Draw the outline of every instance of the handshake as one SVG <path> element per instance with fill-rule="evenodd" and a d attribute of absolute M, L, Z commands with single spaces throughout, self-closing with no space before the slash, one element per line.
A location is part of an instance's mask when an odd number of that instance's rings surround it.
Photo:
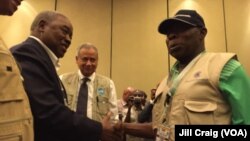
<path fill-rule="evenodd" d="M 101 137 L 101 141 L 123 141 L 123 138 L 122 125 L 120 120 L 119 122 L 114 124 L 110 123 L 110 117 L 112 116 L 112 112 L 110 112 L 103 118 L 102 122 L 102 126 L 103 128 Z"/>
<path fill-rule="evenodd" d="M 116 122 L 118 123 L 112 124 L 110 122 L 110 118 L 112 114 L 110 111 L 103 119 L 102 122 L 103 129 L 101 137 L 101 141 L 125 141 L 125 133 L 131 135 L 138 137 L 154 139 L 155 137 L 155 132 L 152 127 L 152 123 L 124 123 L 121 121 Z"/>

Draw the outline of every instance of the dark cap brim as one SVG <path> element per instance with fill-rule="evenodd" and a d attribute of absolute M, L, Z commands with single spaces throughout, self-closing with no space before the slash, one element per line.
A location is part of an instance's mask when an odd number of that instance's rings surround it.
<path fill-rule="evenodd" d="M 165 34 L 169 33 L 169 29 L 174 26 L 180 25 L 184 25 L 182 24 L 192 27 L 197 26 L 193 24 L 184 20 L 176 18 L 170 18 L 168 19 L 167 19 L 161 22 L 158 28 L 159 33 L 164 34 Z"/>

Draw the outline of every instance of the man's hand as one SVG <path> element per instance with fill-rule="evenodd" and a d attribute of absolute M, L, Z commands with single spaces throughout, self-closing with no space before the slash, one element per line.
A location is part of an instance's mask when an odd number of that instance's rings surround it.
<path fill-rule="evenodd" d="M 111 125 L 110 120 L 111 115 L 112 117 L 112 112 L 110 112 L 103 118 L 102 123 L 103 130 L 102 133 L 101 141 L 121 141 L 121 134 L 119 132 L 115 132 L 114 127 Z"/>
<path fill-rule="evenodd" d="M 123 125 L 122 121 L 118 121 L 116 124 L 115 122 L 114 129 L 117 133 L 118 132 L 123 132 Z"/>

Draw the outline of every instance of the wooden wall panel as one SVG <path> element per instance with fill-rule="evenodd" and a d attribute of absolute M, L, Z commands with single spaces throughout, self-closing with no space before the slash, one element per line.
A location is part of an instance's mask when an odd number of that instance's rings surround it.
<path fill-rule="evenodd" d="M 241 62 L 243 66 L 246 70 L 248 74 L 249 76 L 250 74 L 250 64 L 247 58 L 249 57 L 250 49 L 250 39 L 249 41 L 250 33 L 250 16 L 249 12 L 250 6 L 250 1 L 248 0 L 234 1 L 236 0 L 224 0 L 225 4 L 225 11 L 227 35 L 227 39 L 228 51 L 236 53 L 238 56 L 239 61 Z"/>
<path fill-rule="evenodd" d="M 165 37 L 158 33 L 157 29 L 160 22 L 165 18 L 167 14 L 166 5 L 166 0 L 114 0 L 113 9 L 114 14 L 113 17 L 113 28 L 112 45 L 113 49 L 112 60 L 112 76 L 117 86 L 118 98 L 122 95 L 123 90 L 128 86 L 132 86 L 143 90 L 148 93 L 151 88 L 155 87 L 158 82 L 168 73 L 168 69 L 167 50 L 165 44 Z"/>

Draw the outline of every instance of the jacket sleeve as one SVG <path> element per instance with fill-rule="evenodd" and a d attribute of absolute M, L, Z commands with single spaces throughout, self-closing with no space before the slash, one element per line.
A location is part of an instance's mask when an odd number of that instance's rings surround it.
<path fill-rule="evenodd" d="M 249 111 L 250 103 L 249 101 L 250 97 L 249 93 L 250 91 L 250 79 L 248 75 L 241 64 L 237 61 L 233 59 L 231 59 L 224 67 L 220 75 L 220 81 L 219 85 L 220 89 L 229 103 L 232 109 L 232 124 L 245 124 L 249 125 L 250 123 L 250 115 Z"/>

